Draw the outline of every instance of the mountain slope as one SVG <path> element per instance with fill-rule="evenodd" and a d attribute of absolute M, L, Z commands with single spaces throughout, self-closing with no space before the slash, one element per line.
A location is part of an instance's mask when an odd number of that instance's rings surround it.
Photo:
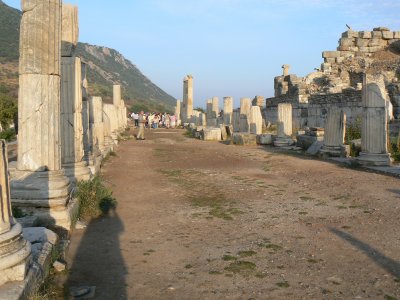
<path fill-rule="evenodd" d="M 81 57 L 88 65 L 87 69 L 89 88 L 91 95 L 95 95 L 102 96 L 105 102 L 110 102 L 112 98 L 112 84 L 121 84 L 123 88 L 123 95 L 128 106 L 134 105 L 136 111 L 139 109 L 162 111 L 167 110 L 171 111 L 176 102 L 175 99 L 153 83 L 133 64 L 117 51 L 106 47 L 95 46 L 84 43 L 79 43 L 77 49 L 77 56 Z M 17 93 L 18 83 L 19 30 L 21 15 L 19 10 L 9 7 L 0 0 L 0 91 L 7 92 L 15 97 Z"/>

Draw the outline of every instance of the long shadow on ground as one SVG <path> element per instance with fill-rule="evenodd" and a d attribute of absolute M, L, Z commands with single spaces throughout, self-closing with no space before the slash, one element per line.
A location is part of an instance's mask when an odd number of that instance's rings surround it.
<path fill-rule="evenodd" d="M 120 218 L 116 212 L 111 212 L 109 216 L 94 220 L 90 223 L 82 234 L 78 232 L 74 234 L 76 238 L 82 240 L 77 248 L 72 246 L 70 251 L 73 257 L 69 264 L 71 266 L 69 276 L 66 285 L 68 291 L 71 287 L 90 286 L 96 286 L 96 294 L 94 299 L 114 300 L 120 300 L 127 299 L 126 282 L 127 268 L 123 259 L 120 246 L 119 237 L 124 230 L 124 225 Z"/>

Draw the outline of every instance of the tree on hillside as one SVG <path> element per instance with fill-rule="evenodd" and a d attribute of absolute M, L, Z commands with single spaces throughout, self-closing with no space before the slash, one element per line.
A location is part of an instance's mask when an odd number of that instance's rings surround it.
<path fill-rule="evenodd" d="M 9 96 L 7 94 L 1 93 L 0 94 L 0 124 L 3 130 L 5 130 L 9 128 L 16 118 L 18 113 L 18 110 L 16 102 Z"/>

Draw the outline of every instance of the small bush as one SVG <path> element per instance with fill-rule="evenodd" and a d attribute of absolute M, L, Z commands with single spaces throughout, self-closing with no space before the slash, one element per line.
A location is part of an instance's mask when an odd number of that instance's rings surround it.
<path fill-rule="evenodd" d="M 16 207 L 12 207 L 12 213 L 13 217 L 18 218 L 22 218 L 27 216 L 27 214 L 23 212 L 20 208 Z"/>
<path fill-rule="evenodd" d="M 361 118 L 357 118 L 354 123 L 351 123 L 347 124 L 346 128 L 345 143 L 349 145 L 350 145 L 352 140 L 361 139 Z"/>
<path fill-rule="evenodd" d="M 388 150 L 391 154 L 392 158 L 397 162 L 400 161 L 400 132 L 397 138 L 390 138 L 388 145 Z"/>
<path fill-rule="evenodd" d="M 1 132 L 0 133 L 0 139 L 6 140 L 8 142 L 15 140 L 16 138 L 15 130 L 12 128 L 5 130 Z"/>
<path fill-rule="evenodd" d="M 82 181 L 78 183 L 78 190 L 76 195 L 78 199 L 80 204 L 79 211 L 79 215 L 81 219 L 93 218 L 108 214 L 109 211 L 116 208 L 117 203 L 116 199 L 112 195 L 112 191 L 104 186 L 101 176 L 96 176 L 90 180 L 86 181 Z"/>

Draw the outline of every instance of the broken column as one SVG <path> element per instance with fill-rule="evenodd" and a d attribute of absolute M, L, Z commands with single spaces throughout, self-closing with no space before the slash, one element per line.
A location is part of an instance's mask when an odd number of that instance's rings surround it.
<path fill-rule="evenodd" d="M 92 147 L 90 138 L 89 121 L 89 105 L 88 92 L 87 69 L 87 65 L 81 61 L 81 77 L 82 83 L 81 81 L 82 91 L 82 118 L 83 138 L 84 158 L 88 165 L 93 165 Z"/>
<path fill-rule="evenodd" d="M 280 147 L 289 146 L 293 144 L 293 141 L 291 137 L 292 133 L 292 105 L 289 103 L 282 103 L 278 104 L 278 134 L 277 138 L 274 143 L 275 146 Z"/>
<path fill-rule="evenodd" d="M 389 166 L 391 163 L 391 158 L 388 149 L 387 110 L 387 106 L 388 96 L 385 87 L 384 79 L 382 75 L 373 75 L 365 74 L 363 80 L 363 111 L 361 132 L 362 150 L 356 160 L 362 165 L 385 166 Z"/>
<path fill-rule="evenodd" d="M 329 156 L 338 157 L 343 153 L 343 148 L 345 136 L 346 116 L 345 112 L 340 108 L 335 106 L 330 108 L 328 112 L 327 117 L 324 133 L 324 143 L 322 148 L 320 151 L 325 154 Z"/>
<path fill-rule="evenodd" d="M 240 103 L 240 132 L 248 133 L 250 129 L 250 123 L 251 103 L 251 99 L 249 98 L 241 98 Z"/>
<path fill-rule="evenodd" d="M 232 115 L 232 119 L 233 131 L 236 132 L 240 132 L 240 109 L 234 109 Z"/>
<path fill-rule="evenodd" d="M 82 84 L 81 59 L 75 56 L 75 51 L 78 41 L 78 7 L 71 5 L 65 3 L 62 7 L 62 30 L 61 85 L 61 148 L 62 166 L 65 170 L 65 173 L 73 183 L 83 180 L 88 180 L 90 177 L 90 171 L 84 158 L 83 135 L 82 112 Z"/>
<path fill-rule="evenodd" d="M 207 116 L 207 126 L 212 127 L 216 127 L 217 125 L 217 120 L 216 115 L 214 110 L 214 106 L 213 99 L 209 99 L 208 101 L 207 99 L 207 108 L 206 112 Z"/>
<path fill-rule="evenodd" d="M 10 196 L 10 190 L 8 172 L 8 162 L 6 142 L 2 140 L 0 142 L 0 190 L 1 188 L 0 199 L 0 285 L 13 281 L 24 281 L 29 264 L 29 260 L 31 251 L 30 245 L 27 241 L 23 239 L 22 232 L 22 228 L 20 224 L 16 222 L 12 215 Z"/>
<path fill-rule="evenodd" d="M 257 135 L 262 134 L 263 121 L 260 107 L 258 106 L 253 106 L 251 107 L 250 118 L 250 132 L 251 134 L 255 134 Z"/>
<path fill-rule="evenodd" d="M 183 83 L 183 118 L 182 118 L 185 123 L 189 121 L 193 113 L 193 77 L 192 75 L 188 75 L 184 78 Z"/>
<path fill-rule="evenodd" d="M 23 0 L 20 36 L 19 85 L 19 96 L 18 100 L 19 114 L 18 156 L 17 169 L 13 174 L 11 185 L 11 196 L 13 204 L 29 214 L 37 215 L 42 223 L 48 225 L 57 225 L 69 229 L 71 224 L 71 214 L 74 210 L 75 204 L 70 198 L 71 185 L 61 166 L 60 108 L 61 38 L 61 0 Z"/>
<path fill-rule="evenodd" d="M 223 110 L 224 114 L 224 124 L 227 125 L 231 125 L 232 123 L 233 104 L 233 97 L 224 97 L 224 106 Z"/>

